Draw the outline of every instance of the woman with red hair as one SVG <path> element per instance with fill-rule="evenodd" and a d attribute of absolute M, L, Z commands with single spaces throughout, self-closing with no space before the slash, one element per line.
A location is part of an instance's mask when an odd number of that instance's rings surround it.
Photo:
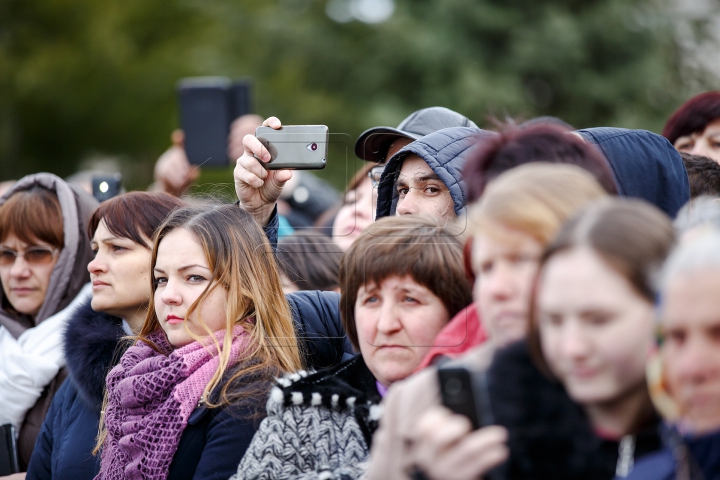
<path fill-rule="evenodd" d="M 695 96 L 686 102 L 670 117 L 661 133 L 675 146 L 678 151 L 708 157 L 720 163 L 720 91 L 712 91 Z"/>

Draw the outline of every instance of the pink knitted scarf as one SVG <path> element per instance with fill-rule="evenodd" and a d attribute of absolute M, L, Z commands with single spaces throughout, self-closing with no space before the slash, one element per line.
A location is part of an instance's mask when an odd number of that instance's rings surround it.
<path fill-rule="evenodd" d="M 144 342 L 139 342 L 128 349 L 107 378 L 108 403 L 105 414 L 105 424 L 108 433 L 101 454 L 101 469 L 95 480 L 114 479 L 132 480 L 149 479 L 158 480 L 167 478 L 169 468 L 191 413 L 198 406 L 202 394 L 218 367 L 219 359 L 215 345 L 211 342 L 195 342 L 173 351 L 162 329 L 147 336 L 163 353 L 159 353 Z M 235 326 L 229 364 L 234 365 L 247 346 L 248 335 L 241 326 Z M 221 346 L 225 331 L 214 334 Z"/>

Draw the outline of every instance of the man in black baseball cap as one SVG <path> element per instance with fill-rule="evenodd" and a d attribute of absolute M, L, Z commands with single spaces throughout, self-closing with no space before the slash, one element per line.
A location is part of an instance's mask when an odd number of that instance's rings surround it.
<path fill-rule="evenodd" d="M 451 127 L 471 127 L 478 128 L 476 124 L 464 116 L 452 110 L 442 107 L 429 107 L 414 112 L 402 121 L 397 128 L 382 126 L 368 129 L 359 136 L 355 144 L 355 155 L 364 160 L 383 164 L 395 153 L 408 144 L 438 130 Z"/>

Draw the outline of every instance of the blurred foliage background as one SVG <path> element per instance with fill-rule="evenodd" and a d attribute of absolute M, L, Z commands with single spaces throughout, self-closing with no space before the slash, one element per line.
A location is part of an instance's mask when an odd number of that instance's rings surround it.
<path fill-rule="evenodd" d="M 0 4 L 0 181 L 43 170 L 65 176 L 94 160 L 110 158 L 118 162 L 130 188 L 143 188 L 152 181 L 153 162 L 169 145 L 169 133 L 178 126 L 176 81 L 184 76 L 215 75 L 254 79 L 256 112 L 263 116 L 276 115 L 286 124 L 327 124 L 332 132 L 343 132 L 354 138 L 367 127 L 396 124 L 414 110 L 439 104 L 463 113 L 482 126 L 493 126 L 492 118 L 556 115 L 578 128 L 602 124 L 659 131 L 668 115 L 692 94 L 718 87 L 718 4 L 717 0 L 290 0 L 3 0 Z M 357 162 L 332 164 L 320 174 L 341 189 Z M 233 181 L 228 169 L 223 181 Z"/>

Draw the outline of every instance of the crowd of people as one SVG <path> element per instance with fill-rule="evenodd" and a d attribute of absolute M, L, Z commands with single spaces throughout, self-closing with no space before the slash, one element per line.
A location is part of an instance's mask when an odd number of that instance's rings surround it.
<path fill-rule="evenodd" d="M 270 152 L 250 131 L 262 119 L 242 118 L 233 125 L 228 149 L 235 159 L 236 203 L 199 202 L 182 195 L 195 174 L 185 163 L 181 135 L 157 163 L 155 191 L 123 193 L 100 204 L 82 188 L 45 172 L 15 181 L 0 199 L 0 421 L 13 437 L 0 455 L 18 466 L 7 479 L 320 479 L 720 479 L 720 91 L 692 97 L 671 116 L 661 134 L 605 126 L 575 130 L 558 118 L 544 117 L 483 130 L 465 116 L 440 106 L 415 111 L 395 128 L 383 126 L 366 130 L 356 141 L 354 154 L 368 163 L 354 175 L 338 205 L 331 190 L 307 172 L 264 169 Z M 282 122 L 271 116 L 261 124 L 279 130 Z M 451 399 L 464 399 L 462 410 Z"/>

